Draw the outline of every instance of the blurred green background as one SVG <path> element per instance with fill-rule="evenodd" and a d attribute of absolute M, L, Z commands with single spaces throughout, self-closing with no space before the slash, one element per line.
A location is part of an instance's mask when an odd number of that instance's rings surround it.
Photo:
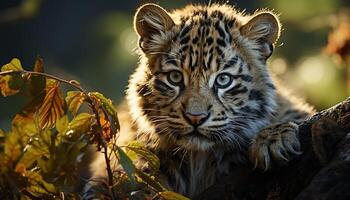
<path fill-rule="evenodd" d="M 133 15 L 137 7 L 149 1 L 126 0 L 62 0 L 58 1 L 50 0 L 1 0 L 0 5 L 0 65 L 6 64 L 14 57 L 18 57 L 26 69 L 31 69 L 36 56 L 40 55 L 44 58 L 46 72 L 68 79 L 78 80 L 86 90 L 100 91 L 116 102 L 120 101 L 123 96 L 129 74 L 133 71 L 137 62 L 137 57 L 134 52 L 137 38 L 133 31 L 132 24 Z M 319 110 L 330 106 L 348 97 L 346 86 L 346 66 L 335 62 L 329 54 L 325 53 L 328 35 L 337 22 L 339 13 L 344 12 L 350 5 L 350 0 L 254 0 L 214 1 L 210 2 L 227 2 L 251 13 L 260 8 L 267 8 L 279 13 L 283 26 L 282 35 L 275 49 L 275 53 L 269 62 L 272 71 L 280 78 L 282 83 L 291 89 L 298 95 L 305 98 Z M 4 98 L 0 96 L 0 127 L 8 129 L 12 117 L 24 104 L 23 98 L 16 96 Z M 204 1 L 168 0 L 158 0 L 157 3 L 169 10 L 181 7 L 189 3 L 209 4 L 209 0 Z"/>

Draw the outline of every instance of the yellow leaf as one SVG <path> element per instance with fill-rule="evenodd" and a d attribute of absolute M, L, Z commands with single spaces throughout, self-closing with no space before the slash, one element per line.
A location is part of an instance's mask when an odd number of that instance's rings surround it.
<path fill-rule="evenodd" d="M 43 129 L 46 128 L 52 128 L 59 119 L 65 114 L 65 102 L 60 92 L 58 84 L 52 84 L 54 85 L 49 85 L 46 89 L 46 94 L 42 104 L 40 108 L 39 109 L 39 127 Z"/>
<path fill-rule="evenodd" d="M 70 112 L 72 112 L 73 115 L 76 115 L 82 103 L 84 102 L 85 98 L 86 98 L 84 93 L 77 91 L 69 91 L 67 94 L 66 99 L 67 105 Z"/>
<path fill-rule="evenodd" d="M 23 70 L 20 60 L 16 58 L 14 58 L 10 61 L 11 62 L 2 66 L 1 71 L 7 71 L 11 70 L 15 71 L 19 71 Z"/>
<path fill-rule="evenodd" d="M 158 194 L 166 200 L 190 200 L 189 198 L 185 197 L 180 194 L 170 191 L 164 191 L 166 192 L 161 192 Z"/>
<path fill-rule="evenodd" d="M 11 75 L 8 75 L 4 76 L 0 76 L 0 88 L 1 94 L 5 97 L 13 95 L 19 92 L 21 90 L 17 89 L 14 89 L 10 87 L 10 82 L 12 77 Z"/>
<path fill-rule="evenodd" d="M 6 96 L 10 96 L 15 94 L 19 92 L 24 82 L 23 77 L 19 74 L 14 74 L 10 75 L 0 76 L 0 90 L 2 95 L 6 97 Z M 2 72 L 7 71 L 21 71 L 23 70 L 20 60 L 16 58 L 15 58 L 11 60 L 11 62 L 2 66 L 1 69 Z"/>

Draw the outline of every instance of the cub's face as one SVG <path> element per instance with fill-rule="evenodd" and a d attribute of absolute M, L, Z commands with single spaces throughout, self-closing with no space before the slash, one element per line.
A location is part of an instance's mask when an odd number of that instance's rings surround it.
<path fill-rule="evenodd" d="M 271 13 L 263 13 L 259 14 L 243 24 L 238 19 L 232 8 L 227 6 L 200 7 L 189 8 L 174 14 L 173 18 L 162 8 L 153 4 L 147 4 L 139 9 L 135 17 L 135 28 L 140 37 L 140 47 L 143 52 L 143 59 L 137 71 L 133 76 L 130 83 L 129 95 L 139 99 L 136 106 L 146 119 L 154 128 L 159 138 L 186 149 L 197 150 L 205 150 L 215 146 L 222 146 L 233 149 L 242 148 L 246 146 L 254 135 L 267 121 L 273 110 L 274 103 L 273 99 L 274 93 L 272 84 L 265 67 L 265 62 L 272 52 L 272 43 L 278 38 L 279 28 L 277 19 Z M 177 16 L 178 23 L 173 22 Z M 134 115 L 137 121 L 138 116 Z"/>

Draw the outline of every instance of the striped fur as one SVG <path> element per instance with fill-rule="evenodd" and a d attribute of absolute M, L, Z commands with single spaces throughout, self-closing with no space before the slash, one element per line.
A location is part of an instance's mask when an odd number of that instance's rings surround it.
<path fill-rule="evenodd" d="M 194 6 L 190 5 L 170 13 L 155 4 L 147 4 L 139 8 L 135 16 L 135 28 L 140 37 L 140 62 L 129 82 L 126 100 L 132 123 L 128 121 L 122 121 L 120 144 L 134 139 L 138 140 L 159 156 L 161 163 L 161 172 L 162 182 L 171 189 L 188 196 L 193 197 L 214 183 L 217 177 L 234 170 L 234 166 L 248 163 L 248 149 L 252 141 L 256 141 L 252 160 L 261 159 L 267 169 L 269 164 L 265 156 L 267 152 L 257 146 L 268 140 L 263 137 L 259 138 L 259 133 L 270 134 L 265 128 L 277 123 L 294 122 L 304 118 L 313 110 L 298 101 L 291 100 L 274 84 L 266 65 L 266 59 L 271 55 L 274 42 L 279 38 L 280 26 L 277 16 L 267 11 L 260 11 L 252 15 L 245 15 L 228 5 Z M 205 113 L 207 116 L 204 122 L 194 127 L 189 121 L 185 113 Z M 281 142 L 297 143 L 294 132 L 283 132 L 291 135 L 281 135 Z M 95 176 L 99 176 L 104 168 L 95 163 Z M 273 133 L 279 133 L 279 128 L 286 126 L 278 125 Z M 220 85 L 221 81 L 229 85 Z M 288 126 L 288 130 L 297 131 Z"/>

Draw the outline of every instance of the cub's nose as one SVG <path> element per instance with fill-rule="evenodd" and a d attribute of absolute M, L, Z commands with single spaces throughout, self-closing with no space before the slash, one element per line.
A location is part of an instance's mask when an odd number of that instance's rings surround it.
<path fill-rule="evenodd" d="M 185 119 L 189 122 L 188 123 L 194 126 L 198 126 L 204 123 L 209 117 L 209 113 L 197 113 L 185 112 L 184 115 Z"/>

